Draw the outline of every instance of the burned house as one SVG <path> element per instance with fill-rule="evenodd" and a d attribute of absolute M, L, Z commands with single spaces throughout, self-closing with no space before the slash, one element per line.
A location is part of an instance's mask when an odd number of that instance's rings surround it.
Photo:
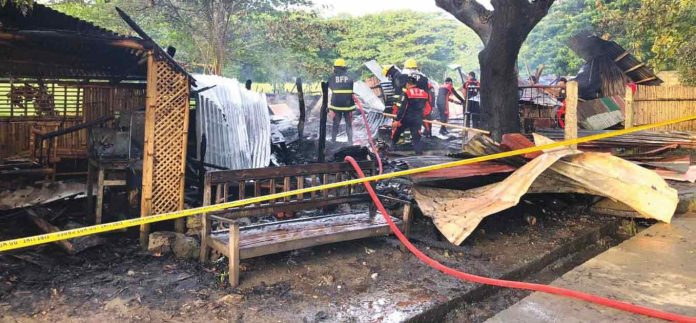
<path fill-rule="evenodd" d="M 134 187 L 140 197 L 140 216 L 176 211 L 184 207 L 184 174 L 186 167 L 187 143 L 189 120 L 189 90 L 194 79 L 123 12 L 119 12 L 138 36 L 121 35 L 59 12 L 38 3 L 25 14 L 10 1 L 0 9 L 0 139 L 1 177 L 15 174 L 47 176 L 53 179 L 88 175 L 88 195 L 91 190 L 93 175 L 97 182 L 97 204 L 101 203 L 104 186 L 125 184 L 123 174 L 112 180 L 113 173 L 136 173 Z M 143 227 L 142 241 L 146 243 L 148 227 Z M 177 228 L 183 232 L 183 221 L 178 221 Z M 132 131 L 138 125 L 140 119 L 142 130 Z M 101 222 L 98 211 L 95 222 Z M 96 130 L 106 127 L 114 131 Z"/>
<path fill-rule="evenodd" d="M 630 83 L 647 86 L 656 86 L 663 83 L 645 63 L 641 62 L 614 41 L 607 41 L 597 36 L 585 33 L 581 33 L 569 39 L 569 46 L 576 54 L 586 61 L 575 78 L 578 83 L 578 122 L 584 129 L 597 130 L 606 129 L 624 122 L 625 118 L 625 101 L 627 85 Z"/>

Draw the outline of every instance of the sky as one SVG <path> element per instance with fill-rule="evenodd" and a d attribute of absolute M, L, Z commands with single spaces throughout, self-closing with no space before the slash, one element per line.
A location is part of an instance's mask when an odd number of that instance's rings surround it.
<path fill-rule="evenodd" d="M 324 11 L 326 15 L 333 16 L 339 13 L 346 13 L 354 16 L 358 16 L 388 10 L 401 10 L 406 9 L 424 12 L 441 12 L 442 10 L 435 5 L 435 0 L 315 0 L 315 3 L 322 6 L 329 6 Z M 490 0 L 477 0 L 485 5 L 490 5 Z"/>

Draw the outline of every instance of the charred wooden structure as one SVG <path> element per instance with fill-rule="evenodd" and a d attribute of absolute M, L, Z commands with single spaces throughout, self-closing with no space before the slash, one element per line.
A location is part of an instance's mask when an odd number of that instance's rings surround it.
<path fill-rule="evenodd" d="M 180 66 L 125 14 L 118 12 L 140 37 L 121 35 L 38 4 L 25 14 L 9 0 L 0 10 L 0 159 L 21 156 L 36 160 L 42 151 L 47 158 L 46 164 L 51 165 L 63 160 L 84 160 L 88 158 L 88 129 L 77 126 L 96 120 L 141 110 L 145 115 L 144 127 L 141 194 L 141 217 L 178 210 L 184 207 L 184 176 L 186 161 L 190 86 L 193 78 Z M 35 139 L 70 128 L 48 141 Z M 146 242 L 148 228 L 142 228 L 142 242 Z M 179 221 L 176 228 L 183 231 L 184 223 Z M 105 121 L 107 126 L 115 127 L 114 121 Z"/>

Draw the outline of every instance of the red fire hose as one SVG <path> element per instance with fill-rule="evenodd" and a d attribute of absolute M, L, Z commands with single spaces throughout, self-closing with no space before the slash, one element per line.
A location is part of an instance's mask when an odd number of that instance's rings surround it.
<path fill-rule="evenodd" d="M 399 229 L 388 214 L 378 197 L 372 186 L 369 182 L 363 182 L 374 203 L 390 227 L 392 231 L 404 246 L 421 261 L 431 267 L 451 276 L 455 277 L 459 279 L 476 283 L 509 288 L 537 291 L 567 297 L 573 298 L 617 309 L 628 312 L 652 317 L 665 320 L 680 322 L 696 322 L 696 318 L 658 310 L 615 300 L 578 291 L 547 285 L 505 280 L 495 279 L 462 272 L 446 266 L 429 257 L 412 245 Z M 364 178 L 365 176 L 361 169 L 353 158 L 349 156 L 344 159 L 352 165 L 360 178 Z"/>
<path fill-rule="evenodd" d="M 353 98 L 357 106 L 361 113 L 361 115 L 365 124 L 368 140 L 369 143 L 373 152 L 376 156 L 378 165 L 379 175 L 383 174 L 383 167 L 381 157 L 372 139 L 372 135 L 366 115 L 361 103 L 359 99 L 353 96 Z"/>

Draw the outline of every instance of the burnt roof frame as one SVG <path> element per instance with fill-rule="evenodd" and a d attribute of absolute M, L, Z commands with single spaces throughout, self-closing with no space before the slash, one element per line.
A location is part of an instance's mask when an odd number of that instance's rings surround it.
<path fill-rule="evenodd" d="M 117 83 L 123 80 L 147 81 L 147 52 L 152 52 L 157 60 L 165 60 L 172 68 L 188 77 L 189 83 L 193 84 L 194 80 L 191 75 L 161 48 L 122 10 L 117 9 L 119 14 L 140 37 L 125 36 L 98 26 L 75 17 L 64 14 L 44 5 L 34 3 L 31 11 L 25 15 L 9 0 L 4 7 L 0 5 L 0 49 L 5 48 L 4 68 L 0 60 L 0 78 L 43 78 L 47 77 L 73 79 L 93 79 L 106 80 Z M 9 62 L 27 60 L 24 66 L 17 66 Z M 21 52 L 31 52 L 34 56 L 24 57 Z"/>

